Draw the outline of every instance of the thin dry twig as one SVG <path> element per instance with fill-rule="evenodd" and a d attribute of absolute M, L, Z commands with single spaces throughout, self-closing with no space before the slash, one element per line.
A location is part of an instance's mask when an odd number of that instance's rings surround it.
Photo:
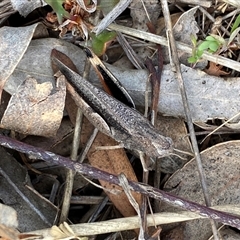
<path fill-rule="evenodd" d="M 82 236 L 88 236 L 95 235 L 104 234 L 112 232 L 117 232 L 134 229 L 139 228 L 139 220 L 138 216 L 132 216 L 134 217 L 129 217 L 113 219 L 105 221 L 101 221 L 94 223 L 85 223 L 75 224 L 70 226 L 73 231 L 74 231 L 75 235 Z M 168 212 L 156 213 L 152 215 L 147 215 L 147 221 L 148 227 L 156 225 L 159 225 L 173 223 L 188 221 L 197 219 L 201 219 L 205 218 L 195 213 L 185 211 L 181 211 L 176 213 L 172 212 Z M 229 212 L 233 212 L 236 214 L 240 214 L 240 209 L 236 206 L 226 205 L 228 206 L 214 206 L 213 209 Z M 29 234 L 37 234 L 42 236 L 47 237 L 50 229 L 46 229 L 42 230 L 38 230 L 27 233 Z"/>
<path fill-rule="evenodd" d="M 125 34 L 152 42 L 156 43 L 161 45 L 168 46 L 168 42 L 166 38 L 161 36 L 150 33 L 135 29 L 115 24 L 110 24 L 108 28 L 112 30 L 118 31 Z M 214 55 L 205 51 L 201 57 L 207 60 L 226 67 L 240 72 L 240 66 L 239 62 L 218 55 Z M 177 49 L 178 49 L 187 53 L 192 54 L 192 47 L 186 44 L 176 41 Z"/>
<path fill-rule="evenodd" d="M 60 218 L 59 219 L 59 223 L 64 223 L 67 219 L 70 206 L 70 202 L 72 194 L 73 184 L 74 180 L 75 172 L 69 169 L 67 172 L 66 176 L 65 187 L 63 196 L 63 200 Z M 83 115 L 80 109 L 81 108 L 78 108 L 76 116 L 75 126 L 73 140 L 71 156 L 72 161 L 77 161 L 77 157 L 80 140 L 81 128 L 83 117 Z M 86 80 L 89 74 L 90 68 L 90 64 L 87 59 L 85 66 L 84 72 L 83 74 Z M 71 66 L 75 69 L 76 72 L 76 70 L 75 66 Z"/>
<path fill-rule="evenodd" d="M 182 76 L 180 64 L 177 53 L 177 49 L 175 39 L 173 33 L 170 14 L 169 11 L 168 4 L 166 0 L 161 0 L 162 8 L 165 21 L 167 35 L 169 38 L 169 42 L 170 46 L 169 47 L 171 51 L 172 63 L 174 67 L 176 70 L 176 74 L 181 94 L 188 127 L 189 129 L 192 145 L 194 152 L 201 184 L 205 201 L 205 202 L 208 207 L 211 206 L 211 202 L 208 189 L 206 182 L 206 178 L 202 164 L 202 162 L 195 133 L 194 127 L 193 123 L 189 106 L 188 98 L 187 97 L 183 79 Z M 211 223 L 213 234 L 215 239 L 218 240 L 218 233 L 217 228 L 215 222 L 211 219 Z"/>
<path fill-rule="evenodd" d="M 133 49 L 124 36 L 124 35 L 119 32 L 116 34 L 118 34 L 117 39 L 119 43 L 122 47 L 124 51 L 128 58 L 135 67 L 137 69 L 145 69 L 144 63 L 141 61 Z"/>
<path fill-rule="evenodd" d="M 193 5 L 197 5 L 208 8 L 211 7 L 212 3 L 212 1 L 206 0 L 169 0 L 170 3 L 184 3 Z"/>
<path fill-rule="evenodd" d="M 145 219 L 144 217 L 142 220 L 141 216 L 141 212 L 139 206 L 137 202 L 134 198 L 130 190 L 130 188 L 128 184 L 128 181 L 125 175 L 123 173 L 118 176 L 120 185 L 121 185 L 129 201 L 137 213 L 137 214 L 139 218 L 140 226 L 140 230 L 138 238 L 140 240 L 144 239 L 144 235 L 145 229 L 142 227 L 146 224 L 146 220 L 143 224 L 143 222 Z"/>
<path fill-rule="evenodd" d="M 97 35 L 101 33 L 102 31 L 108 27 L 108 25 L 114 21 L 128 6 L 131 2 L 131 0 L 120 0 L 116 5 L 103 19 L 96 27 L 94 27 L 92 31 Z"/>

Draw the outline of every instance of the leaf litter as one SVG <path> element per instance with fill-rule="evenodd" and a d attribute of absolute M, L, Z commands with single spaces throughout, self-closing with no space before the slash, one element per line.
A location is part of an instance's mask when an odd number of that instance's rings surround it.
<path fill-rule="evenodd" d="M 50 98 L 48 93 L 45 98 L 50 100 L 48 104 L 43 101 L 43 110 L 36 104 L 36 109 L 29 111 L 34 114 L 32 116 L 21 106 L 30 94 L 36 95 L 33 87 L 28 90 L 24 86 L 30 78 L 35 80 L 39 87 L 45 84 L 55 84 L 50 61 L 50 53 L 53 48 L 59 48 L 74 60 L 80 74 L 83 72 L 85 57 L 81 49 L 61 40 L 49 39 L 31 40 L 37 24 L 26 27 L 4 27 L 0 28 L 2 38 L 0 50 L 1 56 L 0 66 L 1 86 L 13 96 L 2 119 L 2 127 L 18 133 L 43 136 L 54 136 L 59 128 L 63 115 L 64 91 L 60 95 L 61 100 Z M 202 122 L 202 126 L 210 119 L 228 119 L 238 113 L 239 109 L 238 97 L 239 81 L 237 77 L 224 78 L 214 76 L 225 76 L 228 72 L 230 76 L 238 76 L 237 72 L 232 71 L 224 66 L 210 62 L 207 70 L 206 66 L 207 60 L 198 62 L 193 69 L 186 59 L 191 55 L 181 50 L 178 54 L 182 64 L 181 69 L 186 87 L 186 93 L 188 97 L 193 122 Z M 202 153 L 204 169 L 207 179 L 210 195 L 213 200 L 213 205 L 238 203 L 236 180 L 234 172 L 238 170 L 236 156 L 239 143 L 237 141 L 220 144 L 206 150 Z M 165 57 L 165 64 L 162 75 L 162 80 L 160 89 L 159 114 L 177 117 L 185 119 L 185 114 L 175 75 L 168 54 L 168 49 L 164 51 Z M 184 12 L 175 26 L 175 39 L 190 45 L 191 33 L 203 40 L 208 33 L 206 26 L 212 25 L 212 19 L 201 9 L 196 7 Z M 144 106 L 148 74 L 146 70 L 133 70 L 118 68 L 108 65 L 111 72 L 118 77 L 133 98 L 137 106 Z M 198 202 L 200 198 L 195 198 L 201 191 L 198 175 L 191 164 L 194 164 L 192 160 L 170 178 L 165 186 L 167 188 L 176 187 L 175 194 L 182 196 L 178 188 L 182 188 L 183 192 L 190 191 L 182 197 Z M 200 225 L 202 220 L 196 220 L 197 224 L 190 220 L 182 229 L 176 230 L 178 235 L 182 235 L 184 239 L 192 239 L 199 235 L 201 240 L 211 236 L 211 229 L 207 226 Z M 130 5 L 131 16 L 135 22 L 134 28 L 146 29 L 144 23 L 147 18 L 141 2 L 135 1 Z M 165 135 L 170 136 L 174 139 L 188 139 L 186 129 L 183 121 L 179 121 L 181 125 L 177 128 L 171 127 L 167 122 Z M 170 171 L 171 161 L 175 164 L 178 160 L 171 158 L 161 170 L 164 174 L 173 172 L 184 164 L 184 160 L 180 161 L 180 165 Z M 238 48 L 231 48 L 219 53 L 225 58 L 230 57 L 236 60 Z M 148 48 L 137 50 L 141 58 L 154 52 L 152 46 Z M 99 166 L 103 165 L 108 168 L 106 163 L 101 162 L 101 154 L 94 150 L 93 155 Z M 187 140 L 181 148 L 176 143 L 176 147 L 183 151 L 192 152 Z M 91 70 L 90 81 L 99 86 L 95 72 Z M 39 118 L 42 112 L 49 113 L 51 117 L 46 118 L 46 122 Z M 226 3 L 219 2 L 215 9 L 218 15 L 225 14 L 217 11 Z M 237 3 L 225 1 L 229 3 L 225 9 L 234 9 Z M 156 7 L 154 12 L 148 11 L 153 23 L 158 19 L 152 15 L 157 12 Z M 221 190 L 212 189 L 208 180 L 210 176 L 214 187 L 219 186 Z M 59 112 L 58 117 L 52 115 L 54 106 Z M 31 231 L 32 224 L 26 223 L 30 230 L 25 230 L 25 224 L 21 231 Z M 171 186 L 167 185 L 175 178 L 181 178 Z M 112 156 L 113 163 L 119 160 L 113 160 L 118 156 L 116 152 Z M 21 90 L 18 98 L 14 100 L 14 96 L 18 95 L 17 88 Z M 206 69 L 207 75 L 202 71 L 194 68 Z M 34 161 L 29 159 L 30 164 L 37 166 Z M 120 209 L 124 207 L 117 207 L 117 202 L 113 200 L 115 207 Z M 31 101 L 25 104 L 28 110 Z M 193 28 L 185 29 L 190 23 Z M 228 194 L 237 197 L 227 198 Z M 205 23 L 203 15 L 208 17 Z M 217 159 L 217 166 L 212 159 Z M 21 215 L 22 224 L 25 217 Z M 192 179 L 186 178 L 189 173 Z M 151 3 L 159 7 L 155 1 Z M 20 114 L 19 110 L 23 110 L 24 114 Z M 205 163 L 205 158 L 211 159 Z M 11 177 L 11 171 L 6 173 Z M 64 179 L 64 174 L 58 177 Z M 36 224 L 36 229 L 42 228 Z M 196 25 L 201 31 L 197 32 Z M 32 123 L 36 126 L 31 129 Z M 195 184 L 194 190 L 190 187 Z M 201 231 L 196 235 L 196 230 Z M 202 16 L 202 22 L 198 21 Z M 43 204 L 43 198 L 39 201 Z M 225 22 L 222 27 L 226 28 Z M 180 128 L 183 133 L 179 134 Z M 189 157 L 184 156 L 186 161 Z M 19 135 L 20 139 L 25 137 Z M 222 188 L 219 182 L 223 183 Z M 23 95 L 21 91 L 26 91 Z M 238 119 L 234 119 L 234 124 Z M 71 130 L 65 134 L 70 134 Z M 110 152 L 116 150 L 106 150 Z M 129 165 L 129 169 L 134 172 Z"/>

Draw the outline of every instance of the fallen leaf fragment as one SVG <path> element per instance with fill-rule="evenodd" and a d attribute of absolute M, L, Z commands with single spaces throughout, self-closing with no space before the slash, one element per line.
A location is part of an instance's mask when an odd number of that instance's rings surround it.
<path fill-rule="evenodd" d="M 61 122 L 64 108 L 66 91 L 65 86 L 65 77 L 60 77 L 57 81 L 57 85 L 56 89 L 53 89 L 52 83 L 48 82 L 38 84 L 36 79 L 29 77 L 24 82 L 18 89 L 16 93 L 11 97 L 10 101 L 1 121 L 1 126 L 4 128 L 13 130 L 24 134 L 44 136 L 46 137 L 55 136 Z"/>
<path fill-rule="evenodd" d="M 213 62 L 210 62 L 209 64 L 209 68 L 205 70 L 206 73 L 213 76 L 218 76 L 218 77 L 220 76 L 229 75 L 229 73 L 225 71 L 221 70 L 224 67 Z"/>

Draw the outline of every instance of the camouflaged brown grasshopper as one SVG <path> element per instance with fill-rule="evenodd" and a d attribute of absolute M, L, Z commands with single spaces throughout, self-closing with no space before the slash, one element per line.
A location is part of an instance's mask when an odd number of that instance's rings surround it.
<path fill-rule="evenodd" d="M 171 138 L 162 136 L 147 119 L 134 109 L 129 107 L 96 87 L 72 70 L 58 58 L 58 51 L 54 49 L 51 56 L 53 62 L 67 79 L 68 89 L 71 93 L 78 107 L 80 107 L 84 114 L 92 124 L 102 132 L 106 134 L 122 144 L 126 148 L 132 150 L 136 150 L 144 153 L 150 157 L 162 157 L 168 155 L 170 155 L 173 150 L 173 143 Z M 67 61 L 71 61 L 66 55 Z"/>

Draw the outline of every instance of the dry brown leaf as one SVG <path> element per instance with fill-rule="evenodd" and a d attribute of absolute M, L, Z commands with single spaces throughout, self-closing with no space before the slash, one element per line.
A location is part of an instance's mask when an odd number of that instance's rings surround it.
<path fill-rule="evenodd" d="M 164 33 L 165 27 L 165 22 L 164 17 L 162 17 L 157 20 L 156 33 L 158 35 L 162 35 Z M 171 14 L 172 25 L 175 25 L 179 18 L 182 14 L 182 12 L 178 12 L 178 13 Z"/>
<path fill-rule="evenodd" d="M 23 233 L 18 235 L 19 239 L 24 240 L 30 240 L 37 239 L 41 239 L 44 237 L 42 235 L 36 234 L 27 234 Z"/>
<path fill-rule="evenodd" d="M 212 62 L 210 62 L 209 65 L 208 69 L 205 70 L 206 73 L 213 76 L 218 76 L 218 77 L 220 76 L 229 75 L 229 73 L 225 71 L 221 70 L 224 67 L 222 66 Z"/>
<path fill-rule="evenodd" d="M 53 89 L 52 83 L 48 82 L 38 84 L 36 79 L 29 77 L 18 89 L 16 93 L 11 98 L 7 108 L 1 121 L 2 128 L 10 129 L 24 134 L 36 135 L 48 137 L 56 135 L 56 133 L 60 125 L 62 119 L 65 101 L 66 90 L 65 89 L 65 77 L 58 78 L 56 89 Z"/>
<path fill-rule="evenodd" d="M 124 149 L 100 150 L 96 150 L 96 147 L 103 146 L 115 146 L 119 144 L 116 141 L 109 137 L 99 132 L 94 141 L 87 155 L 88 159 L 92 166 L 113 174 L 118 175 L 123 172 L 128 179 L 134 181 L 138 181 L 132 167 L 126 154 Z M 101 185 L 105 188 L 111 190 L 116 190 L 118 189 L 122 191 L 116 195 L 106 191 L 106 193 L 116 208 L 120 211 L 123 216 L 132 216 L 136 214 L 134 209 L 129 202 L 127 197 L 120 187 L 117 186 L 104 181 L 100 181 Z M 141 195 L 137 193 L 133 192 L 132 193 L 136 201 L 140 204 L 141 200 Z"/>

